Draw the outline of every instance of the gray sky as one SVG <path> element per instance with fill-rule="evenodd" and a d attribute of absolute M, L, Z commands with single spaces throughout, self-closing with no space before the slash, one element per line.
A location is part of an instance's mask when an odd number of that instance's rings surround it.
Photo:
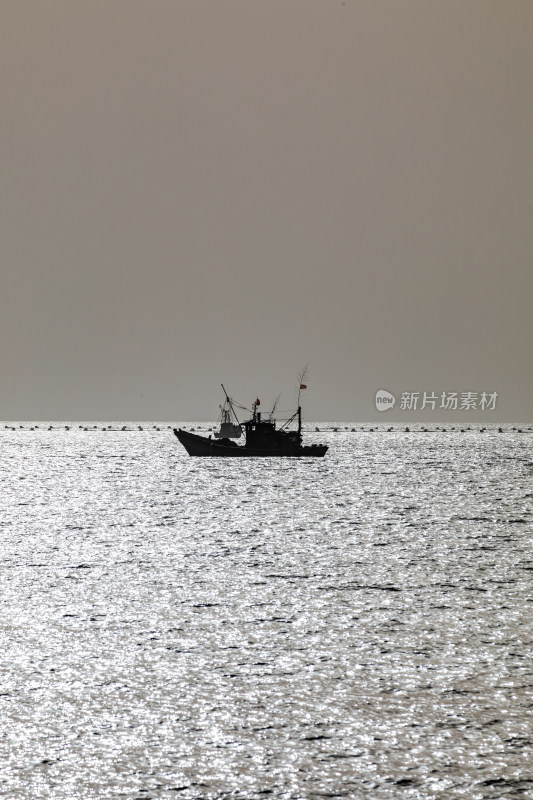
<path fill-rule="evenodd" d="M 296 374 L 307 361 L 311 365 L 304 410 L 308 419 L 389 420 L 374 409 L 374 391 L 498 391 L 498 411 L 476 416 L 479 421 L 532 421 L 533 178 L 533 3 L 529 0 L 61 0 L 0 0 L 0 243 L 1 419 L 208 419 L 216 416 L 222 380 L 236 398 L 250 403 L 258 394 L 266 405 L 282 390 L 281 408 L 293 406 Z"/>

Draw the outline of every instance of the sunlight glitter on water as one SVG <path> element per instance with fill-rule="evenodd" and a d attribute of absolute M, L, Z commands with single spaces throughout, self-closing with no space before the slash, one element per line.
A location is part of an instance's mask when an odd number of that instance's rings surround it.
<path fill-rule="evenodd" d="M 488 433 L 322 432 L 308 435 L 331 445 L 323 462 L 189 459 L 169 431 L 86 431 L 74 428 L 68 431 L 4 431 L 0 505 L 3 537 L 0 705 L 3 723 L 1 789 L 9 798 L 140 797 L 228 798 L 336 796 L 386 798 L 520 797 L 532 789 L 530 722 L 532 676 L 529 668 L 533 446 L 528 435 Z"/>

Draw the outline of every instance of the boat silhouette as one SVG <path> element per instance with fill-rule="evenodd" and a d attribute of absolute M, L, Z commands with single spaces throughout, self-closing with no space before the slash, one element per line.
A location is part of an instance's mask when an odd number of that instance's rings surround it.
<path fill-rule="evenodd" d="M 302 416 L 300 403 L 294 414 L 278 429 L 272 412 L 266 421 L 258 409 L 260 402 L 258 398 L 253 404 L 251 418 L 240 424 L 231 400 L 224 389 L 229 407 L 237 420 L 240 429 L 244 429 L 245 443 L 240 446 L 228 436 L 219 438 L 206 437 L 181 429 L 174 429 L 175 434 L 190 456 L 219 457 L 323 457 L 328 450 L 328 446 L 323 444 L 304 445 L 302 441 Z M 289 425 L 297 419 L 297 429 L 290 429 Z M 307 388 L 301 385 L 300 389 Z"/>

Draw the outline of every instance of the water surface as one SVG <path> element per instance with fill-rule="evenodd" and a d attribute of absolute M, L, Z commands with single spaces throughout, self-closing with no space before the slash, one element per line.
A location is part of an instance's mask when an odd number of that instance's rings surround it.
<path fill-rule="evenodd" d="M 531 431 L 460 431 L 349 430 L 309 432 L 306 441 L 327 441 L 331 447 L 325 459 L 192 459 L 164 425 L 108 431 L 40 424 L 37 429 L 3 429 L 0 474 L 1 575 L 0 670 L 0 795 L 19 800 L 129 798 L 204 800 L 275 798 L 533 798 L 531 623 L 532 610 L 533 442 Z"/>

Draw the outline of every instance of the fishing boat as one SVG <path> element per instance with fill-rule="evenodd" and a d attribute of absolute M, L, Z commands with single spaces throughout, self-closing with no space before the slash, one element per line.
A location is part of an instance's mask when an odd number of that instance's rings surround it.
<path fill-rule="evenodd" d="M 260 400 L 256 399 L 252 407 L 252 417 L 239 425 L 245 430 L 245 444 L 239 445 L 229 437 L 217 438 L 203 436 L 181 429 L 174 429 L 175 435 L 191 456 L 222 457 L 323 457 L 328 449 L 327 445 L 320 444 L 304 445 L 302 441 L 302 415 L 299 401 L 297 411 L 278 429 L 272 411 L 266 420 L 259 410 Z M 297 421 L 297 429 L 288 427 Z M 234 414 L 235 412 L 230 399 L 226 395 Z M 307 388 L 302 384 L 299 389 Z"/>

